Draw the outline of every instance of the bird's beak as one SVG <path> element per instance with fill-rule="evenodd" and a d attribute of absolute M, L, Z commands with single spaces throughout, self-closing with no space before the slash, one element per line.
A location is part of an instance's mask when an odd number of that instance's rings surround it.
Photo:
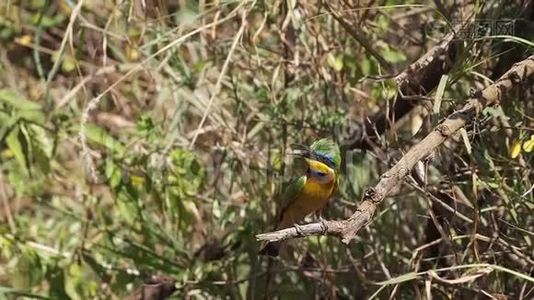
<path fill-rule="evenodd" d="M 291 146 L 293 150 L 290 154 L 290 155 L 299 156 L 305 158 L 310 158 L 311 156 L 311 151 L 307 146 L 299 144 L 291 144 Z"/>
<path fill-rule="evenodd" d="M 312 156 L 308 150 L 299 150 L 301 149 L 294 151 L 288 154 L 290 155 L 297 156 L 305 158 L 308 158 Z"/>

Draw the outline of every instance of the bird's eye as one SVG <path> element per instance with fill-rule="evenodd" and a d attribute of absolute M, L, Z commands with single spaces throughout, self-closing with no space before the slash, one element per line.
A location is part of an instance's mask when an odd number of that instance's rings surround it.
<path fill-rule="evenodd" d="M 317 173 L 316 171 L 316 175 L 320 177 L 323 177 L 327 175 L 325 174 L 327 173 L 318 171 Z"/>

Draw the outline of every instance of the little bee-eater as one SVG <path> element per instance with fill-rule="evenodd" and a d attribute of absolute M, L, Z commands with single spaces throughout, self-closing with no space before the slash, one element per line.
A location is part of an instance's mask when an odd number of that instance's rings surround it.
<path fill-rule="evenodd" d="M 305 174 L 294 181 L 283 194 L 283 198 L 289 203 L 282 211 L 280 220 L 275 230 L 278 230 L 294 226 L 298 229 L 297 223 L 301 221 L 308 215 L 315 212 L 320 214 L 322 210 L 336 190 L 338 181 L 338 171 L 340 166 L 341 160 L 340 152 L 338 147 L 331 139 L 320 139 L 312 144 L 309 148 L 304 150 L 300 155 L 304 157 L 307 165 L 307 169 Z M 268 242 L 258 253 L 271 256 L 278 256 L 280 247 L 280 242 Z"/>

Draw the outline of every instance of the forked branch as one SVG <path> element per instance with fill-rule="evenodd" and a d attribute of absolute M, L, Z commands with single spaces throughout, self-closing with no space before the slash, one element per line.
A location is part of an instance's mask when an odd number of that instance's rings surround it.
<path fill-rule="evenodd" d="M 463 108 L 452 113 L 420 142 L 411 148 L 392 168 L 382 175 L 379 182 L 373 187 L 367 190 L 362 201 L 355 212 L 348 219 L 339 221 L 326 221 L 322 223 L 313 223 L 299 226 L 299 231 L 295 228 L 288 228 L 272 232 L 257 235 L 256 238 L 261 241 L 279 241 L 298 237 L 314 235 L 332 235 L 340 237 L 344 243 L 348 244 L 356 235 L 360 229 L 370 222 L 378 206 L 398 184 L 402 182 L 405 176 L 408 175 L 417 162 L 423 159 L 432 153 L 448 138 L 475 118 L 485 107 L 498 104 L 507 92 L 519 85 L 528 85 L 534 77 L 534 55 L 516 64 L 498 80 L 493 84 L 482 90 L 475 93 L 472 98 L 467 100 L 466 104 Z"/>

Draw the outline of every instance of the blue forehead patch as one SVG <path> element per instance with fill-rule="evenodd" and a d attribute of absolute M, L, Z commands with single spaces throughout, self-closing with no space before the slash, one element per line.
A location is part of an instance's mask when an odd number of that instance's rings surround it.
<path fill-rule="evenodd" d="M 334 163 L 333 156 L 330 154 L 325 153 L 321 152 L 314 152 L 316 151 L 312 152 L 312 158 L 313 158 L 324 163 L 329 166 L 329 167 L 334 169 L 336 168 L 336 164 Z"/>

